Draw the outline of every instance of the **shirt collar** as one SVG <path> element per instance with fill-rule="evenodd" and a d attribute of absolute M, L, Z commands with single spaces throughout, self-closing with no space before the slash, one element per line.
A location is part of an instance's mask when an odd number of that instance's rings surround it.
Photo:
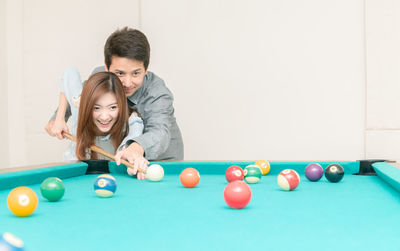
<path fill-rule="evenodd" d="M 98 139 L 101 141 L 108 141 L 109 140 L 111 135 L 109 134 L 105 136 L 98 136 Z"/>

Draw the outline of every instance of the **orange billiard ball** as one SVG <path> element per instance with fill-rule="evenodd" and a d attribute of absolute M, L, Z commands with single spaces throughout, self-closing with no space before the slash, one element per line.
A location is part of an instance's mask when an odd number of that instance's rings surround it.
<path fill-rule="evenodd" d="M 187 187 L 188 188 L 192 188 L 196 186 L 199 183 L 200 179 L 200 175 L 198 171 L 196 169 L 192 168 L 187 168 L 183 170 L 180 175 L 180 180 L 183 186 Z"/>
<path fill-rule="evenodd" d="M 25 217 L 31 215 L 35 210 L 37 206 L 38 202 L 38 198 L 35 192 L 31 189 L 27 187 L 22 186 L 14 189 L 9 193 L 7 200 L 8 207 L 11 212 L 17 216 L 21 217 Z"/>

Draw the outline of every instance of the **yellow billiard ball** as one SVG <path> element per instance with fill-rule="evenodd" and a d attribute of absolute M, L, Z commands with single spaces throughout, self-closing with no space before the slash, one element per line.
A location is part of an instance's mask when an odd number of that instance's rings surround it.
<path fill-rule="evenodd" d="M 31 215 L 35 210 L 37 206 L 38 202 L 38 198 L 35 192 L 31 189 L 27 187 L 22 186 L 14 189 L 9 193 L 7 200 L 8 207 L 11 212 L 17 216 L 21 217 L 25 217 Z"/>
<path fill-rule="evenodd" d="M 264 160 L 260 160 L 256 161 L 255 165 L 259 166 L 262 172 L 262 175 L 265 175 L 269 173 L 270 171 L 270 163 L 268 161 Z"/>

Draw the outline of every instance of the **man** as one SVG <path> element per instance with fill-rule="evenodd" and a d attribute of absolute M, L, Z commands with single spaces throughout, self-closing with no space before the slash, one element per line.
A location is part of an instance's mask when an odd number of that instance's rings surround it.
<path fill-rule="evenodd" d="M 104 50 L 105 62 L 105 67 L 99 67 L 95 69 L 93 73 L 106 70 L 115 73 L 121 80 L 130 107 L 137 110 L 140 114 L 144 123 L 144 130 L 143 134 L 135 138 L 129 138 L 124 148 L 117 152 L 115 159 L 118 165 L 121 159 L 125 159 L 136 166 L 133 170 L 132 174 L 136 174 L 138 168 L 146 169 L 146 163 L 138 160 L 145 158 L 149 160 L 182 160 L 184 155 L 182 137 L 174 115 L 173 100 L 173 95 L 165 85 L 164 81 L 151 72 L 147 71 L 150 57 L 150 47 L 146 36 L 141 32 L 137 30 L 125 27 L 112 33 L 106 42 Z M 55 114 L 45 127 L 49 135 L 63 139 L 62 132 L 68 130 L 66 124 L 60 125 L 54 125 Z M 67 121 L 71 113 L 68 107 L 65 117 L 65 121 Z"/>

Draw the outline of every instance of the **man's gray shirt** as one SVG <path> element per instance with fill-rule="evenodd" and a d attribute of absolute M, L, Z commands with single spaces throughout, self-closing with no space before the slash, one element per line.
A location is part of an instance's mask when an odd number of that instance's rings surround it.
<path fill-rule="evenodd" d="M 142 117 L 144 124 L 144 130 L 143 134 L 137 137 L 128 139 L 128 142 L 137 142 L 142 146 L 145 152 L 145 157 L 149 160 L 183 160 L 184 154 L 184 150 L 182 136 L 174 115 L 173 99 L 173 95 L 166 86 L 163 80 L 153 73 L 148 71 L 144 78 L 142 85 L 135 93 L 128 98 L 128 103 L 131 108 L 136 108 Z M 105 67 L 98 67 L 91 73 L 93 74 L 97 72 L 104 71 Z M 66 113 L 66 121 L 71 115 L 69 106 Z M 56 117 L 54 115 L 52 119 Z"/>

